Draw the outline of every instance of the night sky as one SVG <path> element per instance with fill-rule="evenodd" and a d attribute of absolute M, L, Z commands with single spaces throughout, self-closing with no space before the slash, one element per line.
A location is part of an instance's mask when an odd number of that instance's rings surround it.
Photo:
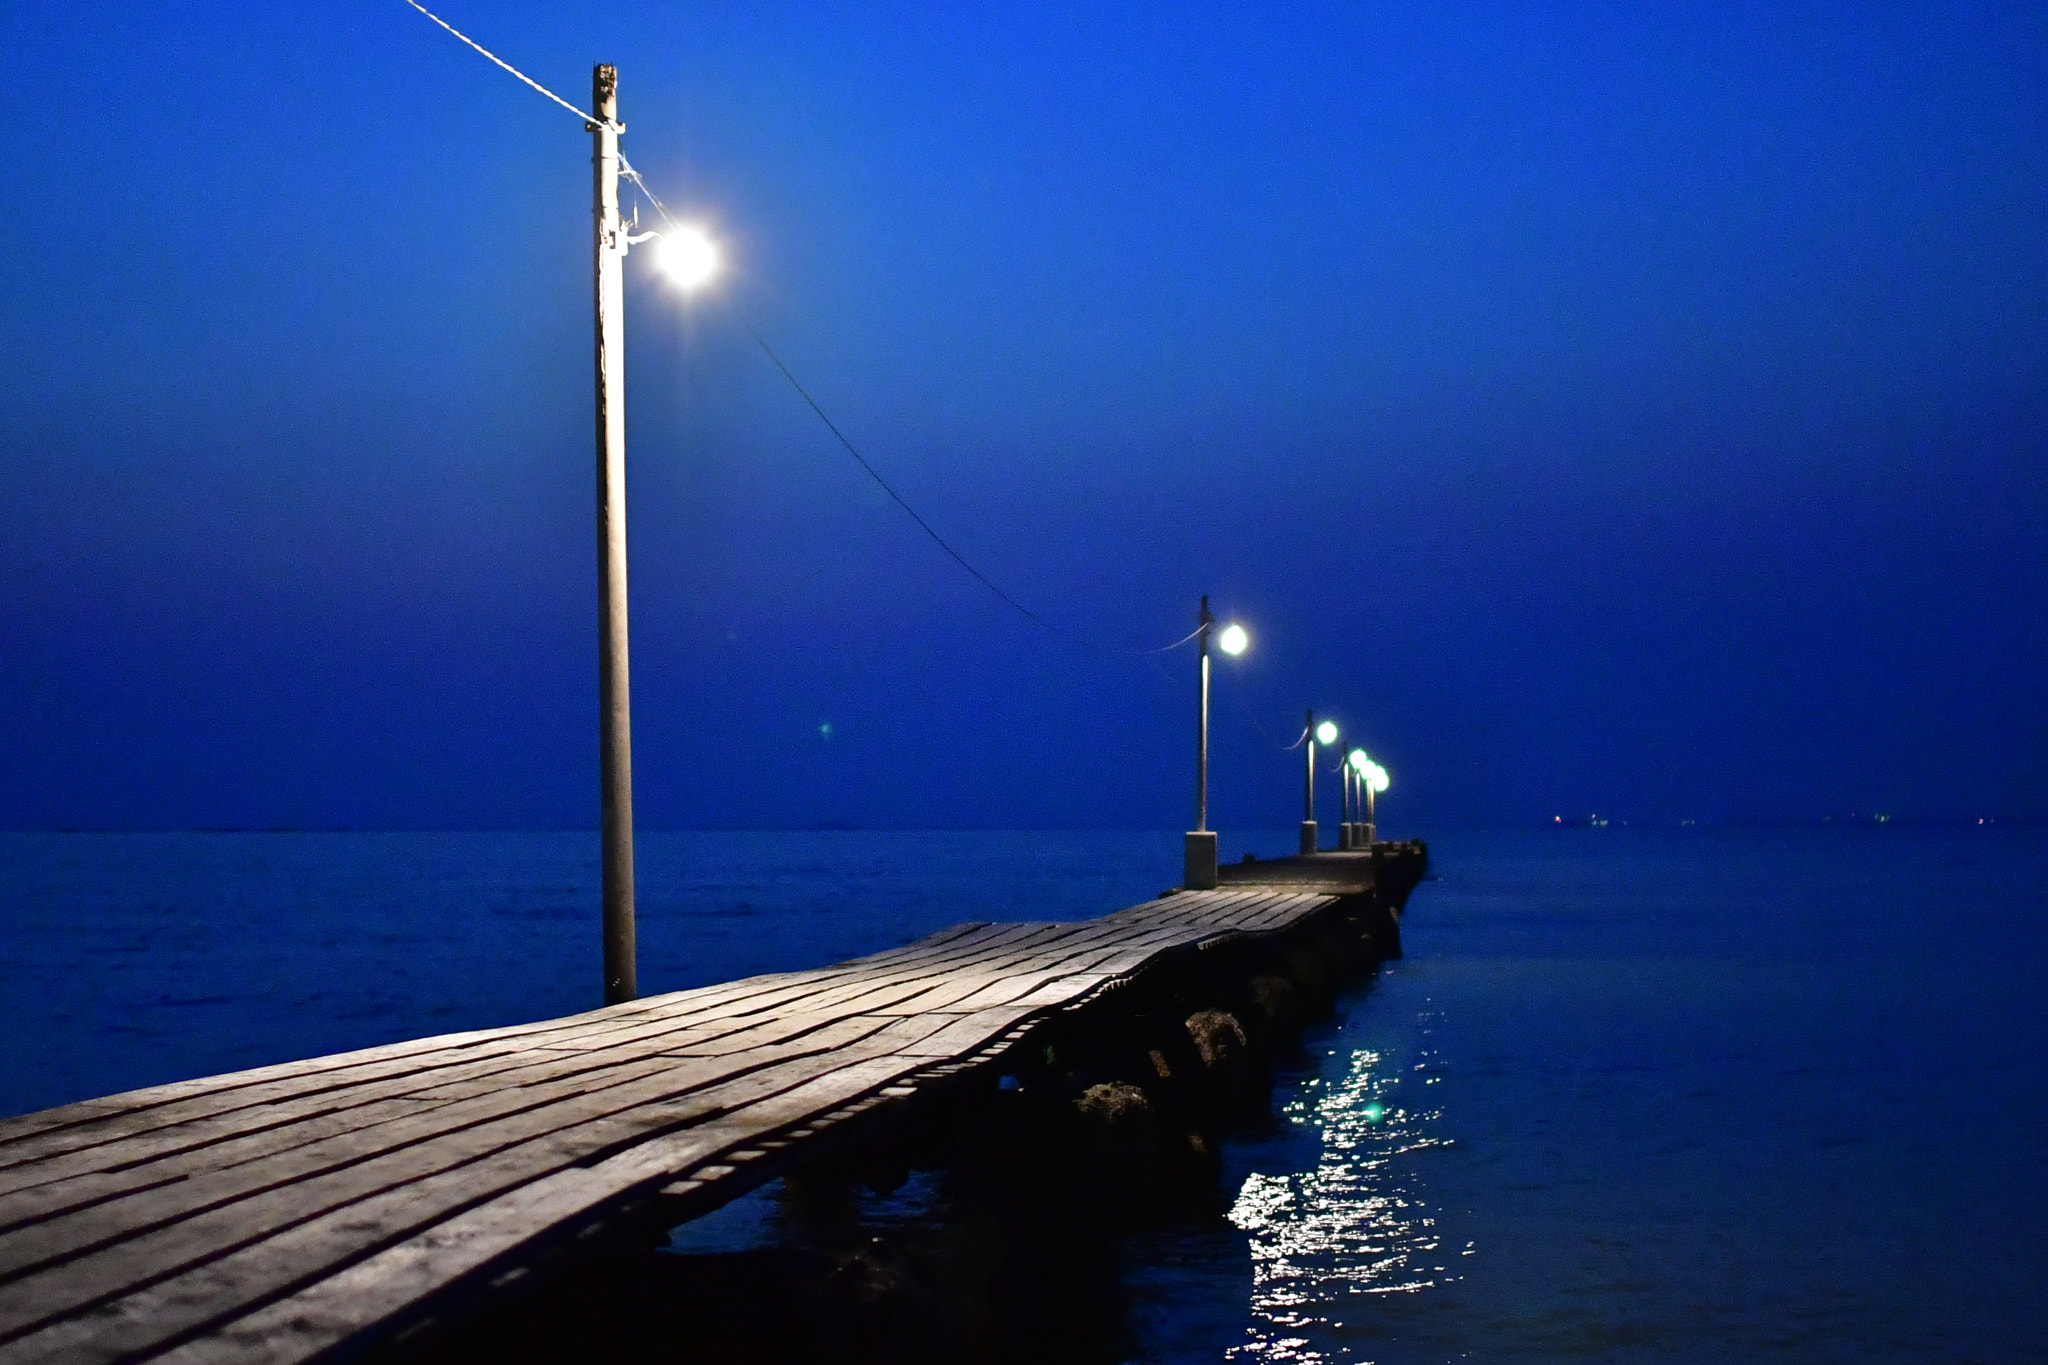
<path fill-rule="evenodd" d="M 1217 669 L 1213 820 L 1229 828 L 1299 819 L 1298 755 L 1281 752 L 1312 704 L 1393 772 L 1384 825 L 1398 834 L 1598 813 L 1628 820 L 2048 816 L 2048 10 L 2037 4 L 1099 6 L 518 5 L 442 0 L 445 17 L 579 104 L 598 60 L 619 65 L 626 152 L 672 204 L 725 241 L 735 269 L 701 298 L 678 297 L 639 251 L 627 264 L 636 767 L 642 826 L 1185 826 L 1191 815 L 1195 669 L 1188 650 L 1140 658 L 1190 630 L 1200 594 L 1253 631 L 1253 651 Z M 580 124 L 397 1 L 202 5 L 23 2 L 0 18 L 0 826 L 584 827 L 597 820 L 588 134 Z M 863 452 L 969 559 L 1058 630 L 1039 628 L 964 574 L 864 475 L 747 338 L 758 326 Z"/>

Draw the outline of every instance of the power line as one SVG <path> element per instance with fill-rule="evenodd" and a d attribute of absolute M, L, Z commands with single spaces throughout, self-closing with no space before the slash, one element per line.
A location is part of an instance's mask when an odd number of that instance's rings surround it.
<path fill-rule="evenodd" d="M 892 486 L 853 444 L 744 315 L 735 314 L 743 327 L 773 364 L 845 449 L 868 474 L 934 542 L 968 573 L 996 596 L 1034 623 L 1055 634 L 1063 633 L 1002 589 L 963 556 Z"/>
<path fill-rule="evenodd" d="M 437 15 L 427 9 L 416 0 L 405 0 L 409 5 L 500 67 L 557 104 L 580 117 L 588 124 L 602 124 L 606 122 L 582 110 L 499 57 Z M 623 125 L 612 124 L 618 131 L 623 132 Z"/>
<path fill-rule="evenodd" d="M 865 471 L 935 544 L 981 585 L 1024 617 L 1051 633 L 1099 649 L 1093 642 L 1068 635 L 1000 587 L 956 549 L 894 488 L 848 438 L 765 339 L 744 315 L 734 314 L 764 354 L 841 445 Z M 537 92 L 594 126 L 606 122 L 584 111 L 507 62 L 415 0 L 405 0 L 411 7 Z M 621 151 L 619 158 L 621 174 L 633 184 L 672 228 L 681 226 L 663 201 Z M 1154 655 L 1180 648 L 1200 634 L 1200 628 L 1172 644 L 1151 650 L 1102 652 L 1116 654 Z M 623 125 L 614 122 L 611 126 L 623 134 Z"/>
<path fill-rule="evenodd" d="M 1153 649 L 1133 650 L 1108 647 L 1055 626 L 1000 587 L 956 550 L 884 477 L 855 446 L 749 320 L 736 312 L 735 316 L 760 349 L 836 439 L 878 485 L 910 516 L 917 526 L 967 572 L 999 599 L 1051 634 L 1112 657 L 1146 659 L 1183 647 L 1201 634 L 1201 626 L 1173 643 Z M 656 201 L 656 207 L 668 212 Z"/>

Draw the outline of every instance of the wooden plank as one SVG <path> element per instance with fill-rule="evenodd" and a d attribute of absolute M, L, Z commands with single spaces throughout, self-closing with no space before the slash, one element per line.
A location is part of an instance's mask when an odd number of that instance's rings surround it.
<path fill-rule="evenodd" d="M 166 1365 L 286 1365 L 338 1344 L 532 1241 L 538 1228 L 552 1227 L 699 1160 L 703 1152 L 717 1150 L 721 1136 L 708 1125 L 679 1140 L 646 1144 L 591 1168 L 573 1168 L 460 1214 L 327 1278 L 159 1358 Z M 849 1100 L 905 1074 L 899 1065 L 884 1060 L 863 1071 L 850 1068 L 781 1097 L 780 1110 L 801 1113 Z M 716 1126 L 749 1133 L 773 1128 L 779 1116 L 763 1106 L 740 1110 Z"/>
<path fill-rule="evenodd" d="M 1020 1003 L 982 1010 L 966 1015 L 948 1016 L 943 1026 L 920 1042 L 904 1048 L 904 1055 L 917 1055 L 936 1059 L 970 1055 L 1014 1030 L 1020 1022 L 1039 1011 Z"/>
<path fill-rule="evenodd" d="M 1084 956 L 1105 938 L 1125 939 L 1130 935 L 1121 933 L 1114 935 L 1070 935 L 1044 947 L 1022 952 L 988 965 L 977 964 L 973 970 L 953 972 L 936 979 L 917 994 L 889 1003 L 868 1002 L 869 1012 L 905 1014 L 934 1010 L 953 1011 L 957 1001 L 972 995 L 990 985 L 1022 973 L 1043 970 L 1050 965 Z"/>
<path fill-rule="evenodd" d="M 135 1209 L 124 1209 L 119 1216 L 123 1222 L 131 1222 L 135 1216 Z M 177 1193 L 185 1201 L 190 1201 L 193 1197 L 194 1189 L 183 1189 Z M 298 1155 L 301 1160 L 308 1155 L 302 1152 Z M 451 1117 L 451 1115 L 444 1115 L 444 1117 Z M 16 1242 L 16 1248 L 18 1248 L 18 1242 Z"/>
<path fill-rule="evenodd" d="M 793 1043 L 758 1050 L 735 1059 L 646 1058 L 607 1075 L 600 1087 L 560 1081 L 534 1087 L 519 1108 L 474 1104 L 479 1121 L 467 1127 L 452 1126 L 461 1103 L 360 1134 L 347 1134 L 135 1194 L 114 1203 L 88 1206 L 0 1237 L 0 1274 L 34 1273 L 0 1286 L 0 1335 L 14 1330 L 61 1295 L 49 1285 L 91 1279 L 103 1293 L 112 1287 L 104 1274 L 86 1275 L 80 1268 L 98 1256 L 106 1265 L 146 1272 L 148 1258 L 181 1249 L 196 1255 L 219 1250 L 219 1233 L 260 1228 L 310 1201 L 342 1202 L 638 1106 L 688 1104 L 716 1107 L 717 1086 L 798 1059 L 842 1057 L 892 1027 L 915 1031 L 918 1020 L 843 1020 Z M 61 1257 L 81 1257 L 46 1271 L 36 1270 Z M 205 1234 L 188 1231 L 210 1217 Z"/>
<path fill-rule="evenodd" d="M 551 1136 L 504 1152 L 487 1166 L 449 1169 L 340 1207 L 320 1208 L 258 1241 L 224 1246 L 224 1254 L 189 1267 L 179 1274 L 98 1306 L 89 1318 L 66 1318 L 0 1347 L 0 1365 L 21 1365 L 58 1356 L 67 1361 L 111 1363 L 239 1311 L 402 1237 L 416 1235 L 449 1215 L 569 1167 L 579 1159 L 630 1138 L 651 1125 L 644 1115 L 625 1114 L 587 1125 L 574 1142 Z M 733 1093 L 746 1107 L 726 1120 L 644 1143 L 620 1155 L 635 1181 L 657 1181 L 767 1131 L 796 1121 L 819 1108 L 820 1091 L 794 1094 L 806 1083 L 841 1078 L 822 1092 L 856 1094 L 877 1088 L 929 1064 L 923 1057 L 860 1056 L 821 1067 L 819 1060 L 749 1077 Z"/>
<path fill-rule="evenodd" d="M 613 1041 L 609 1046 L 564 1059 L 556 1053 L 509 1052 L 470 1065 L 437 1069 L 424 1075 L 407 1072 L 349 1091 L 342 1102 L 287 1110 L 280 1118 L 274 1105 L 255 1112 L 239 1109 L 212 1122 L 199 1122 L 85 1149 L 15 1172 L 14 1187 L 0 1194 L 0 1229 L 40 1218 L 66 1205 L 110 1196 L 125 1185 L 139 1189 L 189 1171 L 213 1169 L 243 1161 L 252 1145 L 267 1154 L 342 1133 L 366 1131 L 392 1118 L 427 1111 L 459 1099 L 498 1096 L 508 1108 L 524 1102 L 522 1088 L 535 1082 L 599 1071 L 646 1054 L 667 1052 L 663 1044 L 681 1028 L 655 1029 L 645 1035 Z M 803 1031 L 785 1020 L 784 1035 Z"/>
<path fill-rule="evenodd" d="M 590 1069 L 612 1056 L 604 1049 L 583 1049 L 573 1054 L 583 1065 L 566 1067 L 547 1056 L 520 1049 L 491 1050 L 482 1060 L 442 1067 L 429 1074 L 404 1069 L 363 1084 L 339 1101 L 306 1112 L 306 1119 L 332 1127 L 349 1108 L 409 1098 L 426 1104 L 487 1093 L 573 1069 Z M 0 1228 L 41 1212 L 17 1215 L 11 1193 L 85 1173 L 194 1151 L 193 1163 L 216 1164 L 219 1158 L 213 1148 L 242 1136 L 267 1137 L 280 1127 L 273 1104 L 252 1113 L 246 1104 L 228 1112 L 230 1116 L 206 1116 L 214 1122 L 186 1126 L 141 1143 L 102 1144 L 63 1155 L 71 1159 L 18 1168 L 0 1183 Z M 634 1043 L 641 1052 L 673 1052 L 662 1043 L 687 1024 L 659 1018 L 601 1036 L 608 1049 Z M 160 1171 L 133 1174 L 128 1183 L 138 1186 L 163 1177 Z M 759 1026 L 741 1019 L 726 1025 L 728 1031 Z"/>
<path fill-rule="evenodd" d="M 732 995 L 759 995 L 773 983 L 798 991 L 805 982 L 825 983 L 860 973 L 868 962 L 893 959 L 928 948 L 955 951 L 984 935 L 1009 933 L 1023 926 L 978 923 L 955 926 L 913 944 L 831 968 L 775 974 L 660 996 L 551 1020 L 413 1040 L 146 1088 L 0 1121 L 0 1170 L 25 1161 L 97 1144 L 111 1136 L 226 1111 L 228 1107 L 270 1104 L 288 1094 L 315 1093 L 364 1079 L 358 1068 L 377 1068 L 370 1078 L 393 1071 L 382 1063 L 399 1063 L 401 1068 L 435 1064 L 438 1053 L 465 1053 L 503 1043 L 496 1051 L 509 1051 L 519 1042 L 555 1035 L 574 1036 L 634 1022 L 634 1016 L 708 1007 Z M 189 1107 L 177 1113 L 151 1113 L 182 1102 Z M 109 1120 L 134 1119 L 132 1126 L 112 1127 Z M 81 1126 L 93 1129 L 84 1135 L 66 1133 Z M 45 1137 L 46 1146 L 30 1142 Z"/>
<path fill-rule="evenodd" d="M 827 1008 L 859 1000 L 866 995 L 887 990 L 905 982 L 933 978 L 948 970 L 964 970 L 977 963 L 1001 960 L 1035 943 L 1058 938 L 1073 932 L 1075 926 L 1039 923 L 1009 926 L 1018 932 L 1008 939 L 981 946 L 976 953 L 940 962 L 909 962 L 894 971 L 850 978 L 805 998 L 805 1008 Z M 733 1002 L 731 1013 L 757 1013 L 789 1003 L 770 996 Z"/>
<path fill-rule="evenodd" d="M 979 988 L 953 1001 L 949 1007 L 964 1012 L 1002 1005 L 1063 980 L 1088 976 L 1088 985 L 1074 987 L 1075 994 L 1092 987 L 1102 978 L 1101 964 L 1125 956 L 1143 962 L 1200 932 L 1187 930 L 1159 931 L 1145 944 L 1114 943 L 1040 970 L 1012 973 L 983 984 Z"/>
<path fill-rule="evenodd" d="M 1288 929 L 1334 903 L 1337 892 L 1298 883 L 1178 893 L 1085 923 L 961 924 L 922 940 L 817 971 L 773 974 L 533 1024 L 453 1035 L 138 1091 L 0 1125 L 0 1276 L 0 1365 L 35 1359 L 111 1361 L 154 1354 L 171 1340 L 200 1333 L 164 1358 L 182 1361 L 297 1361 L 408 1311 L 423 1298 L 640 1189 L 687 1188 L 700 1200 L 741 1169 L 940 1078 L 999 1057 L 1051 1012 L 1074 1008 L 1174 950 Z"/>

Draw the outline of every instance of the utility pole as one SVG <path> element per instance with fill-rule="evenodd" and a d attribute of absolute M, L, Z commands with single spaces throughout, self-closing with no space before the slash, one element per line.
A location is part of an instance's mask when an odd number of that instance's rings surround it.
<path fill-rule="evenodd" d="M 593 98 L 597 121 L 585 125 L 594 137 L 594 226 L 597 518 L 599 561 L 600 652 L 599 656 L 604 1001 L 612 1005 L 637 997 L 627 583 L 624 356 L 622 262 L 627 247 L 619 212 L 619 162 L 616 67 L 600 64 L 594 69 Z"/>
<path fill-rule="evenodd" d="M 1200 662 L 1200 703 L 1196 814 L 1196 832 L 1206 832 L 1210 697 L 1211 666 L 1209 652 L 1209 640 L 1213 617 L 1208 606 L 1208 597 L 1203 595 L 1198 618 L 1198 650 Z"/>
<path fill-rule="evenodd" d="M 1314 801 L 1314 783 L 1316 744 L 1314 712 L 1307 710 L 1305 734 L 1306 770 L 1304 819 L 1301 830 L 1300 851 L 1303 856 L 1317 852 L 1318 835 Z"/>
<path fill-rule="evenodd" d="M 1217 886 L 1217 836 L 1207 828 L 1207 802 L 1211 669 L 1209 642 L 1213 620 L 1207 596 L 1203 594 L 1198 619 L 1200 693 L 1196 809 L 1196 829 L 1186 835 L 1184 853 L 1184 888 L 1191 890 L 1210 890 Z"/>

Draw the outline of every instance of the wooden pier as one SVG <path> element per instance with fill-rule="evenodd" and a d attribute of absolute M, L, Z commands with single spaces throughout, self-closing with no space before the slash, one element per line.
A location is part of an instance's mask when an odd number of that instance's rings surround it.
<path fill-rule="evenodd" d="M 1227 866 L 1216 891 L 1183 891 L 1085 923 L 962 924 L 906 946 L 834 966 L 661 995 L 541 1023 L 436 1037 L 142 1090 L 0 1121 L 0 1365 L 48 1361 L 271 1365 L 400 1349 L 614 1232 L 684 1222 L 835 1147 L 870 1140 L 937 1093 L 995 1084 L 1043 1028 L 1084 1026 L 1133 985 L 1169 985 L 1199 1004 L 1220 961 L 1267 961 L 1300 944 L 1389 933 L 1427 861 L 1421 845 L 1381 845 L 1377 850 Z"/>

